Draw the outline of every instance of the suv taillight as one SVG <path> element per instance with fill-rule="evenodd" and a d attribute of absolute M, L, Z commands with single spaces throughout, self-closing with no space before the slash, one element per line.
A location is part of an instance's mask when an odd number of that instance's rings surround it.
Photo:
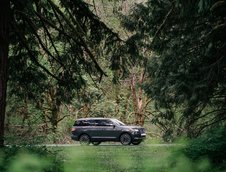
<path fill-rule="evenodd" d="M 76 127 L 72 127 L 71 129 L 71 133 L 72 132 L 76 130 Z"/>

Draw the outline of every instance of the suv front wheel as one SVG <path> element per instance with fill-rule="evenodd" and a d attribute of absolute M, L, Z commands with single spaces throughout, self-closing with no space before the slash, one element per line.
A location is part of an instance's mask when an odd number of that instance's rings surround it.
<path fill-rule="evenodd" d="M 92 142 L 93 145 L 96 146 L 100 144 L 102 142 Z"/>
<path fill-rule="evenodd" d="M 132 142 L 133 145 L 138 145 L 142 142 L 140 141 L 135 141 L 137 142 Z"/>
<path fill-rule="evenodd" d="M 86 134 L 82 134 L 79 139 L 81 145 L 89 145 L 90 143 L 90 137 Z"/>
<path fill-rule="evenodd" d="M 120 136 L 120 141 L 122 145 L 130 145 L 132 141 L 132 139 L 130 135 L 131 134 L 125 133 Z"/>

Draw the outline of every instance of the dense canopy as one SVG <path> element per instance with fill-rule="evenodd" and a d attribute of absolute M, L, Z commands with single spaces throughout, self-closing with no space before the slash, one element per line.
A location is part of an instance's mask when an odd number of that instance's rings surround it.
<path fill-rule="evenodd" d="M 104 70 L 99 64 L 100 56 L 104 55 L 109 61 L 114 60 L 109 53 L 114 46 L 115 48 L 120 40 L 118 36 L 102 22 L 91 10 L 90 5 L 83 1 L 57 1 L 51 0 L 35 1 L 37 0 L 13 1 L 5 0 L 0 3 L 1 17 L 0 23 L 1 37 L 5 39 L 1 41 L 1 45 L 7 49 L 1 49 L 1 70 L 1 78 L 0 82 L 1 94 L 5 95 L 1 97 L 1 125 L 0 129 L 1 133 L 0 137 L 3 138 L 5 109 L 6 84 L 9 78 L 9 93 L 18 95 L 25 99 L 37 99 L 44 92 L 46 87 L 56 86 L 58 98 L 57 99 L 58 104 L 62 101 L 70 101 L 73 97 L 73 90 L 80 89 L 86 84 L 83 75 L 86 73 L 92 77 L 94 82 L 100 81 L 103 76 L 107 76 Z M 8 47 L 9 49 L 9 59 L 8 56 Z"/>
<path fill-rule="evenodd" d="M 147 56 L 148 62 L 147 68 L 148 72 L 147 81 L 144 87 L 150 97 L 154 99 L 156 111 L 153 122 L 161 126 L 170 135 L 180 135 L 185 133 L 190 137 L 198 136 L 203 130 L 213 125 L 223 124 L 226 118 L 225 113 L 226 87 L 225 89 L 226 78 L 225 67 L 226 44 L 225 40 L 226 20 L 226 1 L 217 1 L 205 0 L 193 1 L 149 0 L 145 5 L 141 4 L 134 8 L 133 13 L 124 19 L 124 26 L 129 30 L 136 33 L 132 37 L 142 55 L 143 49 L 147 52 L 153 51 L 151 55 Z"/>

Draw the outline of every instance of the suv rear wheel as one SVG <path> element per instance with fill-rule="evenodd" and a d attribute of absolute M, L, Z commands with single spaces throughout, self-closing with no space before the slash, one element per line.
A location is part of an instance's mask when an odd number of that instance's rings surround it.
<path fill-rule="evenodd" d="M 125 133 L 120 136 L 120 141 L 122 145 L 127 145 L 131 144 L 132 140 L 131 136 L 127 133 Z"/>
<path fill-rule="evenodd" d="M 90 137 L 86 134 L 82 134 L 79 139 L 81 145 L 89 145 L 90 143 Z"/>

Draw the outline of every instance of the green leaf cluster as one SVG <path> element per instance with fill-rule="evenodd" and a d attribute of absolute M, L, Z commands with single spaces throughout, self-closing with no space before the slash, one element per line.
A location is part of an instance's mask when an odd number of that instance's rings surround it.
<path fill-rule="evenodd" d="M 208 158 L 214 167 L 216 169 L 217 169 L 221 170 L 225 168 L 226 154 L 225 150 L 226 146 L 225 131 L 226 131 L 224 127 L 218 127 L 220 128 L 215 128 L 210 130 L 202 136 L 199 137 L 191 141 L 188 145 L 183 151 L 185 154 L 187 156 L 193 160 L 194 161 L 200 160 L 200 159 L 204 158 Z"/>

